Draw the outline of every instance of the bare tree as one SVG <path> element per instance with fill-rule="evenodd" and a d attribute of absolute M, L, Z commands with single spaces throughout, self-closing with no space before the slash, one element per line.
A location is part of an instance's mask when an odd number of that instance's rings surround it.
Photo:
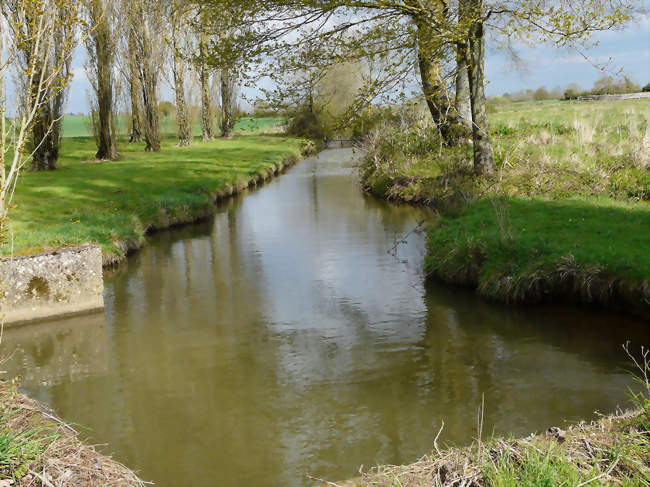
<path fill-rule="evenodd" d="M 186 11 L 184 4 L 178 0 L 173 0 L 171 6 L 170 18 L 171 30 L 172 67 L 174 88 L 175 94 L 179 146 L 184 147 L 190 146 L 192 142 L 192 133 L 185 92 L 185 77 L 187 69 L 187 63 L 185 58 L 183 52 L 187 50 L 189 43 L 187 38 L 189 30 L 186 20 Z"/>
<path fill-rule="evenodd" d="M 115 20 L 116 8 L 114 0 L 83 0 L 89 21 L 84 28 L 86 35 L 85 43 L 88 54 L 88 60 L 86 64 L 86 70 L 93 89 L 94 99 L 90 102 L 93 113 L 94 132 L 96 136 L 97 149 L 96 158 L 102 160 L 115 160 L 118 156 L 114 117 L 114 78 L 113 80 L 116 48 L 115 33 Z"/>
<path fill-rule="evenodd" d="M 208 41 L 208 36 L 205 30 L 205 26 L 201 25 L 199 36 L 199 57 L 197 61 L 199 78 L 201 87 L 201 116 L 202 138 L 204 142 L 214 139 L 214 110 L 211 101 L 211 86 L 210 81 L 212 69 L 206 61 L 206 53 Z"/>
<path fill-rule="evenodd" d="M 127 31 L 128 44 L 125 55 L 128 65 L 125 74 L 128 86 L 130 99 L 131 117 L 129 142 L 132 143 L 142 141 L 141 97 L 141 89 L 135 54 L 136 46 L 134 34 L 128 26 Z"/>
<path fill-rule="evenodd" d="M 15 56 L 13 60 L 18 66 L 18 78 L 22 92 L 22 102 L 21 111 L 27 112 L 33 107 L 34 99 L 38 99 L 37 112 L 30 123 L 31 141 L 29 149 L 32 156 L 31 169 L 36 170 L 52 170 L 57 168 L 61 133 L 61 125 L 68 84 L 71 78 L 70 54 L 77 43 L 74 29 L 78 22 L 78 4 L 73 0 L 5 0 L 0 4 L 13 40 Z M 44 12 L 56 19 L 43 19 Z M 42 93 L 42 89 L 47 89 L 47 93 Z"/>
<path fill-rule="evenodd" d="M 164 33 L 163 26 L 164 21 L 159 2 L 152 0 L 130 0 L 127 5 L 130 34 L 133 38 L 132 50 L 142 93 L 143 108 L 144 114 L 142 122 L 146 151 L 158 152 L 161 148 L 160 119 L 158 108 L 158 84 L 163 55 L 161 39 Z"/>
<path fill-rule="evenodd" d="M 61 103 L 63 93 L 70 79 L 69 62 L 76 43 L 76 37 L 63 24 L 74 25 L 78 20 L 76 6 L 71 1 L 57 0 L 6 0 L 0 3 L 0 78 L 0 241 L 5 234 L 7 218 L 20 173 L 25 167 L 41 150 L 46 140 L 33 138 L 30 145 L 30 131 L 37 126 L 39 136 L 51 134 L 60 122 L 52 117 L 52 103 Z M 13 68 L 24 89 L 28 90 L 22 98 L 20 105 L 14 106 L 17 115 L 8 120 L 5 87 L 5 79 Z M 48 157 L 48 169 L 52 160 Z"/>

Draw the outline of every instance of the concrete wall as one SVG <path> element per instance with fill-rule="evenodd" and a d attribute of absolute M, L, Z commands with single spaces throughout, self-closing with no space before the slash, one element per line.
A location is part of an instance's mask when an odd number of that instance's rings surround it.
<path fill-rule="evenodd" d="M 0 259 L 0 318 L 6 324 L 14 324 L 82 313 L 104 308 L 103 293 L 102 255 L 101 248 L 95 245 L 86 245 L 78 247 L 67 248 L 39 254 Z"/>

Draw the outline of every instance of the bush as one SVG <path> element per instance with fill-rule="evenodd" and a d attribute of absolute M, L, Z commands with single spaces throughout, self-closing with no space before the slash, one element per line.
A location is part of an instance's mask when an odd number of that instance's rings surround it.
<path fill-rule="evenodd" d="M 649 83 L 645 85 L 642 89 L 643 92 L 650 92 L 650 83 Z"/>
<path fill-rule="evenodd" d="M 324 139 L 326 135 L 326 131 L 315 112 L 308 107 L 305 106 L 293 111 L 288 119 L 286 131 L 288 135 L 315 139 Z"/>

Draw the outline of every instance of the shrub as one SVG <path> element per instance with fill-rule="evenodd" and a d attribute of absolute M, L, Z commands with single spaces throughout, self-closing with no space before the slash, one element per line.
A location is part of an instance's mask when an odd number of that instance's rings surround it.
<path fill-rule="evenodd" d="M 650 92 L 650 83 L 649 83 L 645 85 L 642 89 L 643 92 Z"/>

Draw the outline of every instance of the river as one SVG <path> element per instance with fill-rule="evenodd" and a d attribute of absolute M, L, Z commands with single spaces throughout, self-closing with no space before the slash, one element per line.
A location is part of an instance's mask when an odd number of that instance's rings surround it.
<path fill-rule="evenodd" d="M 426 210 L 383 202 L 360 192 L 350 151 L 340 148 L 303 161 L 278 179 L 223 204 L 211 221 L 152 235 L 148 246 L 133 256 L 105 281 L 105 313 L 5 330 L 4 352 L 14 352 L 2 368 L 23 377 L 23 389 L 81 427 L 82 436 L 159 486 L 309 486 L 307 475 L 337 481 L 378 463 L 410 463 L 429 451 L 444 419 L 445 426 L 438 444 L 467 445 L 477 434 L 477 409 L 485 398 L 484 431 L 519 435 L 594 417 L 594 411 L 610 412 L 628 404 L 627 388 L 631 383 L 621 345 L 624 341 L 648 345 L 647 326 L 632 318 L 575 307 L 544 306 L 513 309 L 485 301 L 464 289 L 423 283 L 424 234 L 414 230 Z"/>

